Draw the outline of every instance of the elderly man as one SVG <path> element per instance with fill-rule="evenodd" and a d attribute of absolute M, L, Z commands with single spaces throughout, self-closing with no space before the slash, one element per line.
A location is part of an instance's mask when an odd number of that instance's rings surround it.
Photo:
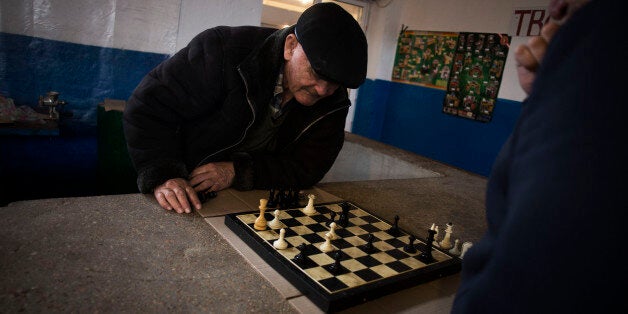
<path fill-rule="evenodd" d="M 317 183 L 331 167 L 343 144 L 345 119 L 350 105 L 346 88 L 357 88 L 365 81 L 367 61 L 367 43 L 362 29 L 349 13 L 336 4 L 320 3 L 307 8 L 294 26 L 280 30 L 258 27 L 217 27 L 204 31 L 193 39 L 189 45 L 155 68 L 143 79 L 130 98 L 124 114 L 124 129 L 131 158 L 138 172 L 138 187 L 142 193 L 152 193 L 164 209 L 190 213 L 191 206 L 200 209 L 199 193 L 215 192 L 230 187 L 238 189 L 303 188 Z"/>

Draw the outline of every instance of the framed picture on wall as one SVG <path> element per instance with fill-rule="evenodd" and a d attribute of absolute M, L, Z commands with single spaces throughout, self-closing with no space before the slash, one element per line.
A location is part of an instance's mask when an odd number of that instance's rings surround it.
<path fill-rule="evenodd" d="M 445 113 L 483 122 L 489 122 L 492 118 L 493 111 L 499 90 L 508 52 L 510 45 L 511 37 L 505 34 L 489 33 L 475 33 L 461 32 L 459 34 L 451 73 L 447 85 L 442 111 Z"/>

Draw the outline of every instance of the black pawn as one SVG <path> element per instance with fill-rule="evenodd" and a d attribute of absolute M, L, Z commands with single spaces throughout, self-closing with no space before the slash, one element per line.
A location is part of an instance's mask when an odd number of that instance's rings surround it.
<path fill-rule="evenodd" d="M 373 234 L 369 234 L 368 238 L 367 239 L 367 243 L 361 247 L 367 253 L 371 253 L 374 251 L 374 247 L 373 244 L 374 238 Z"/>
<path fill-rule="evenodd" d="M 395 215 L 394 219 L 394 223 L 393 225 L 388 231 L 389 234 L 396 237 L 400 235 L 400 231 L 398 226 L 399 216 L 397 215 Z"/>
<path fill-rule="evenodd" d="M 341 256 L 342 256 L 340 251 L 337 251 L 334 256 L 334 263 L 329 266 L 328 269 L 331 273 L 335 274 L 339 273 L 342 269 L 342 267 L 340 263 L 341 261 Z"/>
<path fill-rule="evenodd" d="M 275 190 L 271 188 L 269 192 L 269 194 L 267 206 L 269 208 L 273 208 L 277 206 L 275 198 Z"/>
<path fill-rule="evenodd" d="M 330 227 L 331 223 L 334 222 L 336 214 L 336 212 L 332 211 L 330 213 L 330 219 L 326 224 L 327 227 Z"/>
<path fill-rule="evenodd" d="M 349 204 L 345 202 L 344 202 L 340 204 L 340 205 L 342 209 L 338 220 L 338 223 L 341 227 L 346 228 L 348 225 L 349 219 L 348 215 L 349 211 Z"/>
<path fill-rule="evenodd" d="M 276 196 L 276 201 L 277 207 L 281 209 L 285 209 L 286 207 L 286 199 L 285 192 L 283 189 L 279 189 Z"/>
<path fill-rule="evenodd" d="M 303 265 L 307 265 L 309 261 L 308 260 L 307 254 L 308 248 L 307 244 L 303 243 L 302 243 L 296 247 L 299 251 L 299 253 L 298 254 L 294 256 L 293 261 L 297 264 L 303 266 Z"/>
<path fill-rule="evenodd" d="M 291 208 L 296 208 L 301 207 L 299 201 L 299 190 L 297 189 L 292 189 L 290 197 L 291 201 Z"/>
<path fill-rule="evenodd" d="M 414 245 L 414 241 L 417 239 L 412 235 L 410 235 L 408 244 L 404 246 L 404 251 L 408 253 L 416 253 L 417 250 L 416 249 Z"/>

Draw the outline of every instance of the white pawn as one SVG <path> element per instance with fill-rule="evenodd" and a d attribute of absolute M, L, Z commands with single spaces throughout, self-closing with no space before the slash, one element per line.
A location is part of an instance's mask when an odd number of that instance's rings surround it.
<path fill-rule="evenodd" d="M 285 249 L 289 246 L 288 245 L 287 241 L 285 241 L 285 230 L 283 227 L 280 231 L 279 239 L 278 239 L 273 242 L 273 245 L 276 249 L 281 250 Z"/>
<path fill-rule="evenodd" d="M 459 239 L 456 239 L 454 242 L 452 249 L 449 250 L 449 253 L 453 255 L 460 255 L 459 243 Z"/>
<path fill-rule="evenodd" d="M 313 194 L 309 194 L 308 197 L 308 203 L 304 209 L 303 207 L 303 213 L 304 213 L 309 216 L 317 213 L 314 206 L 314 199 L 317 197 Z"/>
<path fill-rule="evenodd" d="M 267 223 L 268 227 L 269 227 L 272 229 L 277 229 L 281 228 L 282 225 L 279 219 L 280 212 L 278 209 L 274 211 L 274 219 Z"/>
<path fill-rule="evenodd" d="M 445 235 L 442 241 L 438 243 L 441 248 L 446 250 L 451 248 L 452 246 L 450 239 L 452 231 L 453 225 L 452 223 L 447 223 L 446 226 Z"/>
<path fill-rule="evenodd" d="M 329 252 L 334 251 L 334 247 L 331 244 L 331 238 L 327 235 L 325 236 L 326 240 L 322 245 L 321 243 L 320 247 L 319 247 L 322 252 Z"/>
<path fill-rule="evenodd" d="M 470 242 L 464 242 L 462 245 L 462 250 L 460 256 L 461 260 L 463 258 L 467 251 L 473 244 Z"/>
<path fill-rule="evenodd" d="M 436 247 L 440 247 L 440 246 L 438 242 L 439 233 L 439 227 L 437 225 L 433 224 L 433 226 L 435 226 L 433 230 L 435 230 L 436 231 L 434 235 L 433 246 Z"/>
<path fill-rule="evenodd" d="M 339 237 L 335 232 L 336 226 L 337 226 L 335 222 L 332 222 L 330 225 L 330 230 L 329 232 L 325 234 L 325 236 L 330 238 L 331 240 L 335 240 L 339 238 Z"/>

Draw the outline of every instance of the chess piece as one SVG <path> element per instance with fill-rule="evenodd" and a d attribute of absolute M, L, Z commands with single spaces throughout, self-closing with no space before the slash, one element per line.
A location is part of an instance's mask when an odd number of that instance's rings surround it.
<path fill-rule="evenodd" d="M 427 245 L 425 251 L 420 254 L 418 258 L 423 262 L 427 264 L 431 263 L 435 261 L 434 257 L 432 255 L 433 244 L 435 241 L 434 242 L 434 237 L 436 233 L 436 228 L 434 224 L 433 224 L 431 228 L 428 230 Z"/>
<path fill-rule="evenodd" d="M 255 230 L 266 230 L 267 225 L 267 221 L 265 217 L 265 211 L 267 208 L 267 204 L 268 200 L 264 199 L 260 199 L 260 203 L 259 207 L 260 211 L 260 214 L 255 221 L 254 226 Z"/>
<path fill-rule="evenodd" d="M 331 243 L 331 238 L 327 235 L 325 236 L 326 240 L 322 245 L 321 243 L 320 247 L 319 247 L 322 252 L 329 252 L 334 251 L 334 248 L 332 244 Z"/>
<path fill-rule="evenodd" d="M 412 235 L 409 236 L 408 244 L 404 246 L 404 251 L 411 254 L 416 253 L 417 250 L 416 249 L 414 245 L 414 241 L 417 239 Z"/>
<path fill-rule="evenodd" d="M 288 247 L 288 243 L 289 242 L 285 241 L 285 229 L 283 228 L 281 229 L 280 230 L 280 234 L 279 239 L 274 241 L 273 244 L 274 247 L 279 250 L 285 249 Z"/>
<path fill-rule="evenodd" d="M 293 261 L 298 264 L 300 265 L 304 265 L 308 263 L 307 250 L 308 246 L 304 243 L 302 243 L 296 247 L 299 251 L 299 253 L 298 254 L 294 256 Z"/>
<path fill-rule="evenodd" d="M 279 208 L 274 211 L 274 219 L 267 223 L 267 226 L 271 228 L 272 229 L 277 229 L 281 228 L 282 225 L 279 218 L 280 212 Z"/>
<path fill-rule="evenodd" d="M 445 234 L 443 240 L 439 242 L 440 249 L 441 248 L 447 250 L 453 247 L 452 246 L 450 239 L 452 232 L 453 226 L 454 225 L 450 222 L 446 224 Z"/>
<path fill-rule="evenodd" d="M 337 226 L 335 222 L 332 222 L 330 225 L 330 231 L 325 235 L 328 236 L 331 240 L 335 240 L 339 238 L 339 237 L 335 232 L 336 226 Z"/>
<path fill-rule="evenodd" d="M 280 189 L 277 191 L 276 200 L 275 202 L 277 207 L 281 209 L 285 209 L 286 208 L 285 199 L 285 193 L 283 189 Z"/>
<path fill-rule="evenodd" d="M 397 215 L 395 215 L 394 219 L 394 223 L 388 231 L 389 234 L 396 237 L 400 235 L 400 231 L 398 226 L 399 216 Z"/>
<path fill-rule="evenodd" d="M 439 235 L 439 228 L 436 224 L 434 228 L 435 232 L 433 237 L 432 246 L 435 247 L 439 247 L 438 239 Z"/>
<path fill-rule="evenodd" d="M 271 188 L 269 192 L 268 203 L 267 202 L 267 207 L 272 208 L 278 207 L 277 206 L 276 202 L 275 189 L 273 188 Z"/>
<path fill-rule="evenodd" d="M 459 239 L 456 239 L 454 242 L 453 246 L 449 251 L 450 254 L 455 255 L 460 255 L 461 252 L 459 248 Z"/>
<path fill-rule="evenodd" d="M 313 194 L 309 194 L 308 197 L 309 198 L 307 206 L 304 208 L 303 209 L 303 213 L 304 213 L 309 216 L 317 213 L 314 206 L 314 199 L 317 197 Z"/>
<path fill-rule="evenodd" d="M 340 273 L 342 269 L 341 260 L 342 255 L 340 251 L 337 251 L 334 255 L 334 263 L 328 266 L 327 268 L 332 274 L 336 274 Z"/>
<path fill-rule="evenodd" d="M 465 257 L 464 256 L 469 248 L 473 245 L 472 242 L 464 242 L 462 245 L 462 247 L 460 257 L 461 259 Z"/>
<path fill-rule="evenodd" d="M 373 242 L 374 240 L 374 235 L 370 233 L 367 239 L 367 243 L 361 247 L 367 253 L 372 253 L 374 250 Z"/>
<path fill-rule="evenodd" d="M 336 213 L 337 212 L 331 211 L 330 214 L 330 219 L 326 224 L 327 227 L 330 227 L 331 223 L 333 223 L 335 219 Z"/>
<path fill-rule="evenodd" d="M 345 228 L 348 226 L 349 218 L 348 216 L 350 207 L 349 208 L 350 205 L 348 203 L 344 202 L 340 204 L 341 208 L 341 212 L 339 216 L 338 223 L 341 227 Z"/>

